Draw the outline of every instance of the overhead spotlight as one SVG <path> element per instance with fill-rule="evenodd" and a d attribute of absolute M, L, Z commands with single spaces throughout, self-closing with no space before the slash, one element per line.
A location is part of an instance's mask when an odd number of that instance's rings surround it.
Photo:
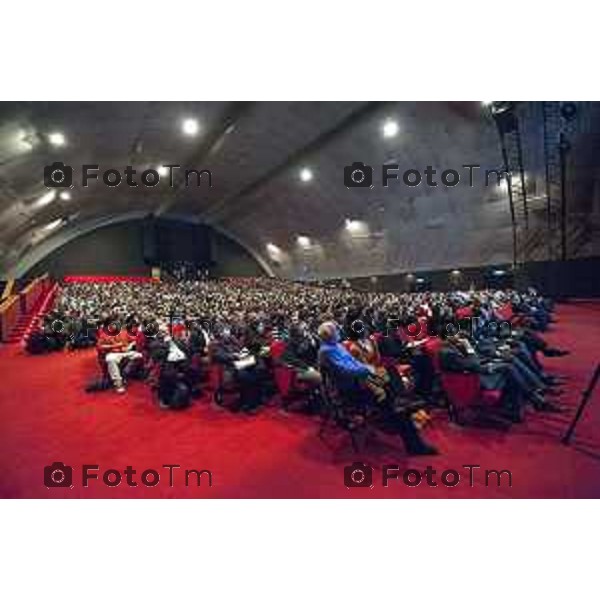
<path fill-rule="evenodd" d="M 299 175 L 302 182 L 307 182 L 313 179 L 313 174 L 311 170 L 307 168 L 302 168 Z"/>
<path fill-rule="evenodd" d="M 37 208 L 41 208 L 51 203 L 56 197 L 56 190 L 50 190 L 44 194 L 35 202 L 34 206 Z"/>
<path fill-rule="evenodd" d="M 66 191 L 61 191 L 59 194 L 59 198 L 62 200 L 67 201 L 71 199 L 71 196 L 70 192 Z"/>
<path fill-rule="evenodd" d="M 383 125 L 382 130 L 384 138 L 388 138 L 396 136 L 399 130 L 399 124 L 394 120 L 388 119 Z"/>
<path fill-rule="evenodd" d="M 300 235 L 298 236 L 297 237 L 297 242 L 299 246 L 303 248 L 307 248 L 311 246 L 311 242 L 310 238 L 304 235 Z"/>
<path fill-rule="evenodd" d="M 182 123 L 182 130 L 184 134 L 188 135 L 193 136 L 197 134 L 199 130 L 199 124 L 196 118 L 185 118 Z"/>
<path fill-rule="evenodd" d="M 348 233 L 353 236 L 364 236 L 368 235 L 369 231 L 369 227 L 367 223 L 363 221 L 355 219 L 351 219 L 347 218 L 345 221 L 345 228 Z"/>
<path fill-rule="evenodd" d="M 34 135 L 24 130 L 20 130 L 17 135 L 16 143 L 17 143 L 19 149 L 24 152 L 27 151 L 31 151 L 34 147 Z"/>
<path fill-rule="evenodd" d="M 59 218 L 45 225 L 42 229 L 45 231 L 51 231 L 55 229 L 60 226 L 63 222 L 63 218 Z"/>
<path fill-rule="evenodd" d="M 54 132 L 49 134 L 48 135 L 48 140 L 50 144 L 57 147 L 61 147 L 65 145 L 66 141 L 65 137 L 62 133 L 58 132 Z"/>
<path fill-rule="evenodd" d="M 511 185 L 513 189 L 521 187 L 522 182 L 521 177 L 521 173 L 519 171 L 511 173 L 509 178 Z M 526 184 L 528 179 L 527 173 L 523 172 L 523 180 Z M 505 188 L 509 187 L 504 183 L 506 180 L 502 178 L 503 187 Z"/>

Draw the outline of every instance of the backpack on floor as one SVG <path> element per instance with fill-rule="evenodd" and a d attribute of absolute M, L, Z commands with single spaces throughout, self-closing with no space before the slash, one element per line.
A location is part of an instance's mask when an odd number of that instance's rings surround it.
<path fill-rule="evenodd" d="M 191 405 L 192 395 L 189 387 L 184 381 L 177 381 L 175 384 L 166 386 L 159 390 L 159 398 L 162 403 L 175 410 L 179 410 L 187 408 Z"/>
<path fill-rule="evenodd" d="M 42 332 L 32 332 L 29 337 L 27 341 L 25 348 L 28 353 L 36 355 L 39 354 L 43 354 L 49 352 L 50 350 L 49 344 L 46 335 Z"/>

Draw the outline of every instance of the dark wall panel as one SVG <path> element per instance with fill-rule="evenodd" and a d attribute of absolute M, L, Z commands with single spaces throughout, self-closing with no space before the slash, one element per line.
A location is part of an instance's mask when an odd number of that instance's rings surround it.
<path fill-rule="evenodd" d="M 531 285 L 551 296 L 559 298 L 583 298 L 600 297 L 600 258 L 583 258 L 563 262 L 559 261 L 553 262 L 546 261 L 530 263 L 516 276 L 522 286 Z"/>
<path fill-rule="evenodd" d="M 213 276 L 255 276 L 264 275 L 263 269 L 253 257 L 237 243 L 205 226 L 169 220 L 157 219 L 152 225 L 146 220 L 130 221 L 104 227 L 75 239 L 56 250 L 32 268 L 26 277 L 34 276 L 48 271 L 57 278 L 66 275 L 133 275 L 150 276 L 152 265 L 173 260 L 186 260 L 208 266 Z"/>
<path fill-rule="evenodd" d="M 253 256 L 235 242 L 228 238 L 213 231 L 212 251 L 213 253 L 213 265 L 211 272 L 215 277 L 230 276 L 238 276 L 251 277 L 265 275 L 265 272 Z"/>
<path fill-rule="evenodd" d="M 155 265 L 158 260 L 158 240 L 156 222 L 155 217 L 149 216 L 142 221 L 142 243 L 143 249 L 142 249 L 144 260 L 148 265 Z"/>
<path fill-rule="evenodd" d="M 480 267 L 459 269 L 459 273 L 453 273 L 449 270 L 426 271 L 369 277 L 353 278 L 346 280 L 354 288 L 368 291 L 391 292 L 407 292 L 424 290 L 447 291 L 455 289 L 512 287 L 523 289 L 531 285 L 544 294 L 556 298 L 583 298 L 600 297 L 600 258 L 585 258 L 566 261 L 548 261 L 527 263 L 513 271 L 509 265 L 505 264 L 488 267 Z"/>
<path fill-rule="evenodd" d="M 68 275 L 129 275 L 150 276 L 150 267 L 144 259 L 144 226 L 142 221 L 131 221 L 104 227 L 88 233 L 69 242 L 56 250 L 37 264 L 26 276 L 35 275 L 48 272 L 57 277 Z"/>

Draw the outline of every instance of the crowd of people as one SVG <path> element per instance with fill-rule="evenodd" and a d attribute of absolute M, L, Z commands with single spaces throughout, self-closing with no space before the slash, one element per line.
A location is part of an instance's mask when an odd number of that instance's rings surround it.
<path fill-rule="evenodd" d="M 437 451 L 423 440 L 420 427 L 434 401 L 439 372 L 478 374 L 482 388 L 497 390 L 501 397 L 502 419 L 521 421 L 526 405 L 545 411 L 561 410 L 555 400 L 561 380 L 546 373 L 538 355 L 561 356 L 565 351 L 549 347 L 541 334 L 553 323 L 553 304 L 535 291 L 489 290 L 454 292 L 391 293 L 364 292 L 322 284 L 299 283 L 267 278 L 233 278 L 217 280 L 186 280 L 167 282 L 70 283 L 62 285 L 52 312 L 48 314 L 36 340 L 48 350 L 96 345 L 106 381 L 120 393 L 126 391 L 126 378 L 135 372 L 153 382 L 164 409 L 185 406 L 185 397 L 199 393 L 208 364 L 218 365 L 222 384 L 228 376 L 240 391 L 231 410 L 256 411 L 276 389 L 273 365 L 282 365 L 294 372 L 294 381 L 312 390 L 320 389 L 326 376 L 357 411 L 361 407 L 401 436 L 409 453 L 426 454 Z"/>

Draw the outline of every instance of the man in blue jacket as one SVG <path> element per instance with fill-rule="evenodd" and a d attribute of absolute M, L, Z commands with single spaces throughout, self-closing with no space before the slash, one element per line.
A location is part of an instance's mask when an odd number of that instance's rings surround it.
<path fill-rule="evenodd" d="M 319 327 L 318 332 L 321 342 L 319 353 L 319 364 L 330 372 L 337 386 L 342 392 L 353 398 L 358 398 L 366 403 L 376 404 L 382 410 L 386 421 L 402 438 L 408 453 L 412 455 L 430 455 L 439 453 L 436 449 L 423 441 L 410 416 L 403 412 L 396 411 L 394 401 L 383 387 L 380 388 L 381 393 L 374 393 L 374 384 L 377 380 L 375 370 L 369 365 L 363 363 L 354 358 L 344 346 L 340 343 L 337 325 L 332 322 L 326 322 Z M 368 379 L 371 385 L 366 385 Z"/>

